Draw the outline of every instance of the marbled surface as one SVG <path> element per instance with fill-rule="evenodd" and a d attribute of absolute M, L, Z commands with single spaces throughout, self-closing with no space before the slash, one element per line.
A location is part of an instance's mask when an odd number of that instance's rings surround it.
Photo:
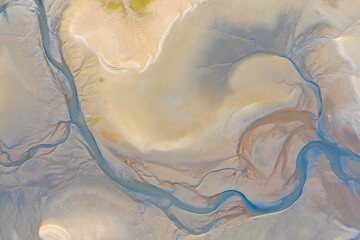
<path fill-rule="evenodd" d="M 85 240 L 145 240 L 149 239 L 260 240 L 360 239 L 360 104 L 360 0 L 58 0 L 1 0 L 0 5 L 0 239 Z"/>

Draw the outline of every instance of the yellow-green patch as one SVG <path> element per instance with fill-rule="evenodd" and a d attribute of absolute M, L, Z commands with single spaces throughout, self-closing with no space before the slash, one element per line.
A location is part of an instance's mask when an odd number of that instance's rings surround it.
<path fill-rule="evenodd" d="M 119 0 L 118 1 L 114 0 L 110 1 L 102 0 L 97 0 L 100 2 L 104 5 L 106 10 L 117 10 L 122 12 L 125 9 L 123 1 Z"/>
<path fill-rule="evenodd" d="M 153 0 L 131 0 L 130 5 L 131 8 L 136 11 L 140 13 L 144 12 L 146 8 Z"/>
<path fill-rule="evenodd" d="M 109 10 L 118 10 L 123 11 L 125 9 L 124 5 L 125 4 L 121 1 L 117 3 L 115 2 L 108 2 L 106 6 L 106 9 Z"/>

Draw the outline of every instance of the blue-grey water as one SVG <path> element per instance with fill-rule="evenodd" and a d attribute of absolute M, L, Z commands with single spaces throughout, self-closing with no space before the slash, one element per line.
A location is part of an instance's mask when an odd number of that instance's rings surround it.
<path fill-rule="evenodd" d="M 357 19 L 360 15 L 360 2 L 353 1 L 348 5 L 333 1 L 297 5 L 284 1 L 273 1 L 275 6 L 287 6 L 276 12 L 263 1 L 241 4 L 236 1 L 207 1 L 175 23 L 164 43 L 158 59 L 140 74 L 135 70 L 107 73 L 99 67 L 100 58 L 95 57 L 102 45 L 89 54 L 80 43 L 63 36 L 66 31 L 64 21 L 76 24 L 76 15 L 65 14 L 76 10 L 69 1 L 14 1 L 3 2 L 1 9 L 0 34 L 0 192 L 0 239 L 358 239 L 360 226 L 360 202 L 359 191 L 360 161 L 357 81 L 359 76 L 360 59 L 350 54 L 360 50 L 356 44 L 360 39 Z M 190 141 L 189 145 L 177 143 L 177 127 L 188 120 L 170 106 L 183 91 L 189 91 L 191 110 L 201 118 L 216 119 L 210 124 L 201 122 L 205 132 L 193 132 L 181 142 Z M 246 7 L 260 15 L 253 17 L 262 23 L 242 23 L 236 15 Z M 131 90 L 121 90 L 121 81 L 129 81 L 137 89 L 145 85 L 144 90 L 131 94 Z M 142 136 L 142 142 L 126 140 L 125 130 L 134 136 Z M 143 101 L 150 101 L 143 115 L 132 115 L 132 109 L 142 112 Z M 105 88 L 91 81 L 103 73 Z M 266 26 L 266 16 L 276 19 L 271 26 Z M 101 120 L 94 124 L 88 116 L 98 116 Z M 166 102 L 170 109 L 156 113 Z M 132 56 L 141 65 L 141 53 Z M 176 114 L 173 126 L 167 117 Z M 309 17 L 313 10 L 317 16 L 322 14 L 327 17 Z M 166 93 L 150 92 L 157 87 Z M 84 57 L 82 64 L 77 68 L 78 58 Z M 105 130 L 122 136 L 111 137 Z M 209 103 L 198 109 L 192 105 Z M 139 105 L 132 104 L 132 99 L 139 99 Z M 207 143 L 208 138 L 218 139 L 213 143 Z M 165 79 L 160 84 L 155 79 Z M 154 136 L 153 129 L 160 133 Z"/>

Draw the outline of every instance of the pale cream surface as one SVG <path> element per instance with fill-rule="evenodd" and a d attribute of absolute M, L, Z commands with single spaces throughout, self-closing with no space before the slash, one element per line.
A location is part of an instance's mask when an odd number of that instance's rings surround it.
<path fill-rule="evenodd" d="M 271 240 L 276 239 L 359 239 L 360 199 L 360 159 L 359 74 L 360 60 L 359 35 L 360 1 L 320 0 L 309 1 L 279 0 L 153 0 L 141 11 L 132 7 L 131 0 L 111 9 L 108 1 L 92 0 L 54 1 L 43 1 L 45 14 L 41 15 L 40 1 L 0 1 L 0 10 L 5 5 L 0 21 L 0 239 L 87 239 L 91 240 L 136 239 L 215 239 Z M 45 16 L 50 44 L 45 40 L 39 19 Z M 80 110 L 74 107 L 75 92 L 79 98 Z M 84 124 L 80 121 L 76 114 L 85 118 Z M 74 77 L 75 87 L 70 86 Z"/>
<path fill-rule="evenodd" d="M 96 65 L 89 70 L 82 70 L 76 79 L 84 111 L 89 113 L 87 120 L 95 135 L 110 145 L 122 145 L 121 154 L 138 155 L 160 163 L 165 164 L 168 156 L 181 154 L 181 162 L 189 160 L 200 151 L 213 156 L 213 159 L 231 157 L 237 152 L 233 144 L 246 126 L 246 119 L 258 118 L 271 111 L 298 106 L 299 96 L 308 91 L 306 85 L 288 60 L 277 56 L 260 54 L 246 58 L 233 65 L 229 63 L 211 66 L 199 66 L 202 54 L 206 51 L 207 39 L 217 33 L 205 28 L 213 20 L 204 14 L 189 13 L 189 20 L 185 19 L 166 30 L 174 32 L 167 37 L 164 46 L 154 45 L 151 51 L 159 51 L 160 58 L 145 71 L 141 68 L 136 71 L 131 70 L 115 72 L 101 64 L 102 54 L 112 54 L 120 57 L 125 50 L 122 49 L 124 38 L 129 38 L 126 49 L 137 48 L 143 55 L 148 52 L 146 47 L 153 42 L 161 28 L 155 26 L 162 14 L 166 13 L 167 17 L 162 17 L 161 23 L 174 13 L 164 4 L 155 5 L 155 0 L 154 5 L 155 10 L 149 6 L 149 15 L 139 16 L 132 12 L 123 16 L 116 13 L 108 13 L 106 18 L 102 16 L 102 10 L 97 14 L 90 14 L 95 3 L 88 4 L 79 11 L 71 5 L 65 18 L 62 35 L 66 41 L 64 48 L 70 66 L 74 71 L 82 64 Z M 129 21 L 139 25 L 131 28 L 149 32 L 142 37 L 129 34 L 126 30 L 122 31 L 119 24 L 129 24 Z M 95 36 L 89 36 L 87 32 L 96 33 L 100 25 L 102 29 L 113 28 L 112 34 L 118 34 L 118 37 L 107 37 L 103 34 L 99 34 L 99 42 Z M 105 43 L 97 62 L 91 50 L 101 47 Z M 307 103 L 305 110 L 316 111 L 316 103 Z M 212 80 L 207 71 L 224 77 L 219 80 Z M 71 51 L 75 46 L 85 50 L 81 52 Z M 259 9 L 255 8 L 254 13 L 268 6 L 265 2 Z M 133 55 L 130 61 L 137 61 L 139 55 Z M 86 20 L 87 16 L 97 23 L 91 24 Z M 175 15 L 181 14 L 183 10 L 176 8 Z M 148 44 L 138 45 L 138 41 L 147 41 Z M 71 23 L 66 23 L 66 16 L 72 19 Z M 244 7 L 243 2 L 236 11 L 240 10 Z M 247 24 L 257 25 L 259 20 Z M 199 23 L 193 24 L 198 18 L 202 19 Z M 231 66 L 230 73 L 224 73 Z M 223 17 L 221 10 L 217 14 Z M 90 12 L 82 14 L 82 10 Z M 201 156 L 197 163 L 201 164 Z M 268 18 L 275 16 L 269 14 Z"/>

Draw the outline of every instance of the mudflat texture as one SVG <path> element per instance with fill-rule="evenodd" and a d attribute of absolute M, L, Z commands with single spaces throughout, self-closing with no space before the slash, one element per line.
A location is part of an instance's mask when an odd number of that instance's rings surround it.
<path fill-rule="evenodd" d="M 9 240 L 290 240 L 360 240 L 360 0 L 52 0 L 0 0 L 0 240 Z"/>

